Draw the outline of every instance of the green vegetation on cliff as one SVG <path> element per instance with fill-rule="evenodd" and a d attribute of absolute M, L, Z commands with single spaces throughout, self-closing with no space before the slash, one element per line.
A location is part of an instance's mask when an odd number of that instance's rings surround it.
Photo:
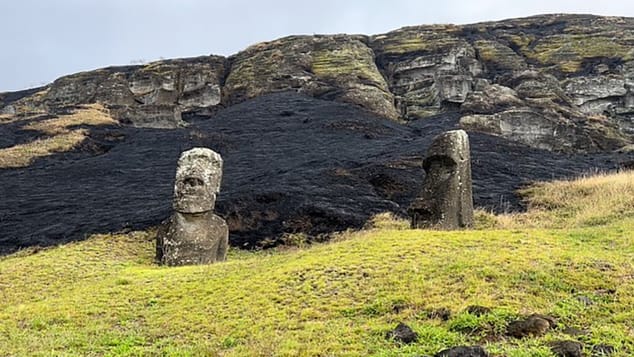
<path fill-rule="evenodd" d="M 373 222 L 374 228 L 361 232 L 341 234 L 331 243 L 301 248 L 260 252 L 231 251 L 228 262 L 207 266 L 168 268 L 153 265 L 153 231 L 94 236 L 85 241 L 39 251 L 31 249 L 0 259 L 0 355 L 70 356 L 75 355 L 223 355 L 230 356 L 261 355 L 357 355 L 400 356 L 430 354 L 458 344 L 482 344 L 494 356 L 550 356 L 549 341 L 574 338 L 585 343 L 587 350 L 599 342 L 617 347 L 616 356 L 627 356 L 634 352 L 634 281 L 632 277 L 634 209 L 633 194 L 634 172 L 579 181 L 536 185 L 526 191 L 534 208 L 570 222 L 564 229 L 525 228 L 526 221 L 516 220 L 514 228 L 449 232 L 408 230 L 405 222 L 380 216 Z M 534 313 L 550 314 L 558 320 L 558 327 L 542 337 L 518 340 L 503 335 L 507 325 L 518 317 Z M 403 345 L 385 337 L 401 320 L 411 326 L 420 336 L 418 343 Z M 601 219 L 579 219 L 594 201 L 593 210 L 603 210 Z M 492 311 L 477 316 L 464 310 L 471 305 L 488 306 Z M 565 334 L 566 326 L 586 331 L 576 338 Z M 479 214 L 480 226 L 492 225 L 491 215 Z M 444 308 L 451 312 L 446 321 L 435 317 Z"/>

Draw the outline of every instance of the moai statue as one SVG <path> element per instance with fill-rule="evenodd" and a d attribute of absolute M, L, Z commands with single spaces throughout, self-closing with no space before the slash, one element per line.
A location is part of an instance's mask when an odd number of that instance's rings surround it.
<path fill-rule="evenodd" d="M 435 137 L 423 162 L 423 167 L 426 173 L 421 192 L 408 209 L 411 220 L 411 228 L 417 228 L 458 229 L 473 226 L 473 206 L 469 140 L 466 132 L 462 130 L 453 130 L 441 134 Z"/>
<path fill-rule="evenodd" d="M 219 191 L 222 175 L 222 159 L 220 155 L 208 148 L 194 148 L 182 153 L 179 159 L 176 174 L 173 201 L 174 212 L 170 218 L 162 224 L 157 233 L 157 248 L 156 257 L 159 264 L 172 266 L 206 264 L 225 260 L 228 246 L 228 228 L 226 222 L 220 217 L 214 214 L 216 196 Z"/>

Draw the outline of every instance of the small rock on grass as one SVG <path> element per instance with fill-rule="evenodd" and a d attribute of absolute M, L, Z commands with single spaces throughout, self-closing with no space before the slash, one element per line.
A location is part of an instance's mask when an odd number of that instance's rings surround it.
<path fill-rule="evenodd" d="M 542 336 L 550 329 L 554 328 L 556 325 L 555 319 L 549 316 L 544 315 L 534 314 L 522 320 L 515 321 L 510 323 L 507 328 L 507 335 L 517 338 L 522 338 L 530 336 Z"/>
<path fill-rule="evenodd" d="M 431 319 L 439 319 L 443 321 L 448 321 L 451 316 L 451 311 L 447 308 L 442 308 L 432 309 L 427 311 L 427 317 Z"/>
<path fill-rule="evenodd" d="M 448 349 L 443 350 L 435 354 L 434 357 L 489 357 L 488 353 L 480 346 L 459 346 Z"/>
<path fill-rule="evenodd" d="M 388 337 L 396 341 L 401 342 L 407 344 L 417 341 L 418 337 L 417 333 L 413 331 L 410 327 L 405 324 L 401 322 L 397 326 L 394 330 L 388 333 Z"/>
<path fill-rule="evenodd" d="M 556 356 L 563 357 L 582 357 L 583 355 L 582 351 L 584 346 L 579 342 L 575 341 L 555 341 L 550 344 L 551 350 Z"/>

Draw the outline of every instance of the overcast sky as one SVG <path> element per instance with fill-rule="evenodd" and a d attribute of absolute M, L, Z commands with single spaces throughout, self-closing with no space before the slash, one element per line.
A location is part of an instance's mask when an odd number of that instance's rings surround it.
<path fill-rule="evenodd" d="M 126 0 L 0 0 L 0 91 L 24 89 L 45 84 L 62 75 L 112 65 L 123 65 L 141 61 L 212 54 L 230 55 L 252 44 L 292 34 L 345 33 L 377 34 L 408 25 L 439 23 L 453 23 L 460 24 L 527 16 L 546 13 L 584 13 L 634 17 L 634 1 L 560 0 L 489 0 L 483 1 L 463 0 L 364 0 L 360 1 L 332 0 Z"/>

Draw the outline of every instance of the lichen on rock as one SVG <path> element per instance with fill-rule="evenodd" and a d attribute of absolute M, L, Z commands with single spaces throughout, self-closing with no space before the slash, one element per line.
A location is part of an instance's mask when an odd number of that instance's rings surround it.
<path fill-rule="evenodd" d="M 373 51 L 364 42 L 366 37 L 360 36 L 336 35 L 332 36 L 294 36 L 253 46 L 231 58 L 232 69 L 227 78 L 225 87 L 227 102 L 233 104 L 267 93 L 290 90 L 302 92 L 318 98 L 332 99 L 359 105 L 379 115 L 393 119 L 398 117 L 388 85 L 375 64 Z"/>

